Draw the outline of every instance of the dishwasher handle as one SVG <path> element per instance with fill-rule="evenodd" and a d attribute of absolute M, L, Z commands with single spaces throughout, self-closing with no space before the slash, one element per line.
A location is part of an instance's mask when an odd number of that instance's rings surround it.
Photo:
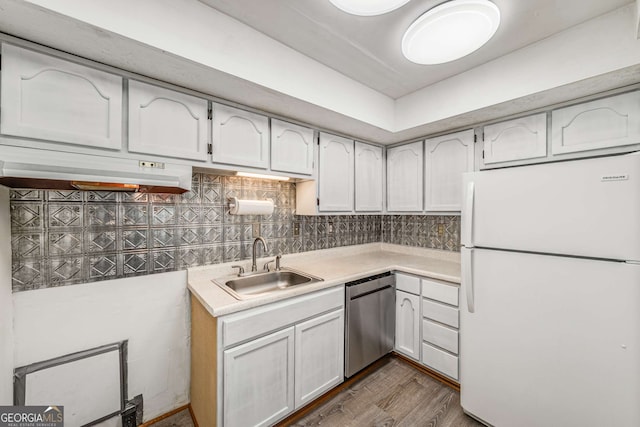
<path fill-rule="evenodd" d="M 350 301 L 358 299 L 369 295 L 375 293 L 380 292 L 382 291 L 394 287 L 391 285 L 386 285 L 386 286 L 367 291 L 363 293 L 358 294 L 349 298 Z"/>

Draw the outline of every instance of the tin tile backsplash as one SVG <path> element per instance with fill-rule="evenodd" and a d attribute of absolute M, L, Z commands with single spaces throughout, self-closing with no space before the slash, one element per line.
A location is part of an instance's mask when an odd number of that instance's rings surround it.
<path fill-rule="evenodd" d="M 169 271 L 196 266 L 250 258 L 254 232 L 258 233 L 268 241 L 268 256 L 382 241 L 406 245 L 459 251 L 460 222 L 458 216 L 398 216 L 360 215 L 308 217 L 295 215 L 295 183 L 262 180 L 198 173 L 193 176 L 192 191 L 181 195 L 104 192 L 11 190 L 13 292 Z M 272 215 L 246 216 L 229 215 L 226 199 L 234 197 L 254 199 L 273 199 L 276 207 Z"/>

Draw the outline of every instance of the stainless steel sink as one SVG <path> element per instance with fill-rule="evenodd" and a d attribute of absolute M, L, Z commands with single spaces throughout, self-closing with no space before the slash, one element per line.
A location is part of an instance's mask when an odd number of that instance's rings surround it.
<path fill-rule="evenodd" d="M 215 280 L 212 281 L 237 299 L 244 299 L 259 296 L 273 292 L 285 290 L 295 286 L 305 285 L 319 282 L 323 279 L 289 269 L 284 268 L 278 271 L 251 274 L 245 277 L 239 277 L 222 282 Z"/>

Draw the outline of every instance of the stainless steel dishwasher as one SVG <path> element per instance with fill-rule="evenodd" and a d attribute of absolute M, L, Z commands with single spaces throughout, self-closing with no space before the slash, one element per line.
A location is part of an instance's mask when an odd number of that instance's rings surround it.
<path fill-rule="evenodd" d="M 345 320 L 345 376 L 350 377 L 370 364 L 393 350 L 395 329 L 395 294 L 394 290 L 395 276 L 389 272 L 355 281 L 346 283 L 345 302 L 346 311 Z"/>

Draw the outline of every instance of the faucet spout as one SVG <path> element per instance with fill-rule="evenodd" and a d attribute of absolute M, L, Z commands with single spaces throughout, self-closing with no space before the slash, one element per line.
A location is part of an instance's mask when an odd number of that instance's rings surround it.
<path fill-rule="evenodd" d="M 266 242 L 264 238 L 262 237 L 258 237 L 254 240 L 253 244 L 252 259 L 252 272 L 256 272 L 257 270 L 256 253 L 258 243 L 261 242 L 263 247 L 263 253 L 265 253 L 268 251 L 268 247 Z"/>

